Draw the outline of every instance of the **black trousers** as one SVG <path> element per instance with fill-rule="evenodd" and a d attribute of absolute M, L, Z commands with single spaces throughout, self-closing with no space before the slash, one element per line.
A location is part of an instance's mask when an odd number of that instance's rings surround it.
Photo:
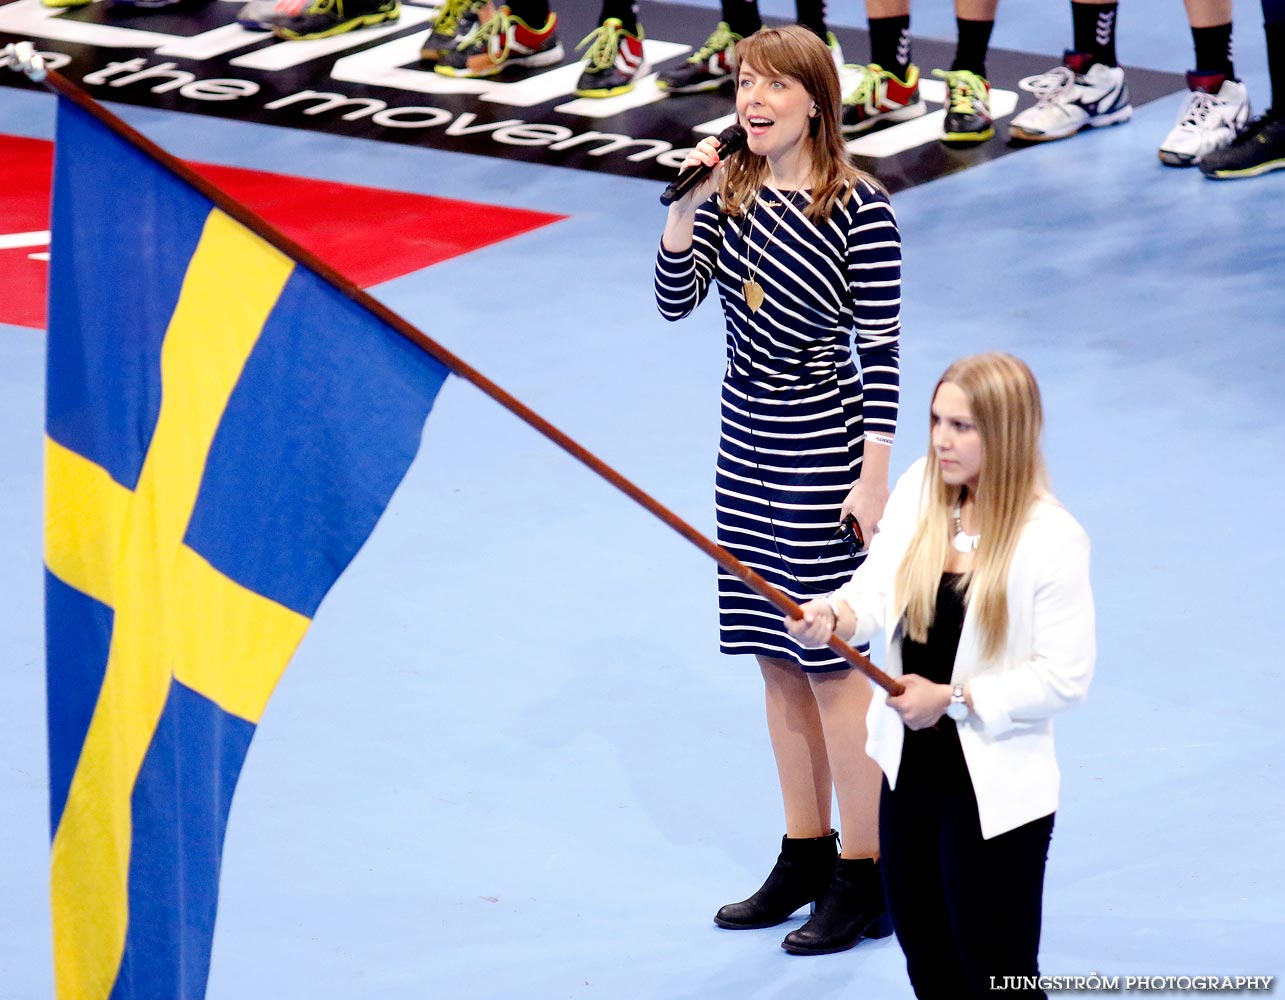
<path fill-rule="evenodd" d="M 1006 976 L 1038 976 L 1038 958 L 1045 865 L 1054 822 L 1053 813 L 986 841 L 981 836 L 977 805 L 954 723 L 944 718 L 936 729 L 908 733 L 895 791 L 883 780 L 880 809 L 881 867 L 889 910 L 918 1000 L 955 1000 L 999 996 L 1014 1000 L 1047 997 L 1043 990 L 1017 990 L 1018 980 L 1008 980 L 1010 987 L 992 994 L 991 983 L 1004 987 Z"/>

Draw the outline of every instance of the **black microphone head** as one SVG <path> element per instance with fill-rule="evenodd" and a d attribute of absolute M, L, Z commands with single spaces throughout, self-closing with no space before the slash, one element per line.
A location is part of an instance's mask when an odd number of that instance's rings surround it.
<path fill-rule="evenodd" d="M 667 206 L 684 195 L 711 174 L 712 168 L 701 163 L 683 169 L 677 179 L 668 186 L 660 196 L 660 203 Z M 718 154 L 720 161 L 744 147 L 747 137 L 745 130 L 738 124 L 733 124 L 718 134 L 716 138 L 719 144 Z"/>
<path fill-rule="evenodd" d="M 718 134 L 719 149 L 718 151 L 720 159 L 738 151 L 745 145 L 747 134 L 745 130 L 738 122 L 729 126 Z"/>

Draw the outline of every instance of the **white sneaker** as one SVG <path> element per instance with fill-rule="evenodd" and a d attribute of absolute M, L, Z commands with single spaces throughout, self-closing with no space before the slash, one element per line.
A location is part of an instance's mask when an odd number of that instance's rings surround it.
<path fill-rule="evenodd" d="M 1224 74 L 1205 74 L 1189 71 L 1186 76 L 1190 92 L 1173 128 L 1158 150 L 1159 159 L 1166 164 L 1179 167 L 1197 165 L 1204 155 L 1229 144 L 1248 120 L 1250 112 L 1247 88 L 1239 81 L 1227 79 Z"/>
<path fill-rule="evenodd" d="M 280 0 L 249 0 L 240 10 L 237 15 L 237 23 L 249 30 L 255 30 L 268 31 L 272 30 L 277 5 Z"/>
<path fill-rule="evenodd" d="M 1037 104 L 1013 117 L 1009 127 L 1010 136 L 1024 141 L 1049 141 L 1068 137 L 1084 129 L 1122 123 L 1131 117 L 1132 110 L 1123 69 L 1091 62 L 1088 54 L 1066 52 L 1063 64 L 1046 73 L 1021 80 L 1019 86 L 1036 96 Z"/>

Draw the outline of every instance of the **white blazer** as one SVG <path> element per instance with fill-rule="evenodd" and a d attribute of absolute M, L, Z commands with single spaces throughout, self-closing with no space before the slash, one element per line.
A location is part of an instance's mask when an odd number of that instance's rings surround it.
<path fill-rule="evenodd" d="M 1084 700 L 1092 677 L 1095 658 L 1094 608 L 1089 577 L 1089 540 L 1085 531 L 1055 499 L 1047 495 L 1034 505 L 1016 547 L 1007 581 L 1008 629 L 1002 653 L 990 661 L 982 658 L 979 624 L 971 606 L 966 612 L 952 674 L 952 684 L 968 686 L 974 710 L 958 727 L 960 741 L 977 800 L 982 834 L 986 840 L 1057 810 L 1060 776 L 1054 752 L 1052 714 Z M 897 481 L 863 566 L 832 596 L 845 600 L 858 616 L 854 644 L 869 641 L 879 630 L 885 633 L 887 674 L 901 675 L 902 622 L 892 620 L 894 577 L 918 523 L 926 459 L 920 459 Z M 882 768 L 892 788 L 896 785 L 904 735 L 902 718 L 886 704 L 886 693 L 876 685 L 868 716 L 867 752 Z"/>

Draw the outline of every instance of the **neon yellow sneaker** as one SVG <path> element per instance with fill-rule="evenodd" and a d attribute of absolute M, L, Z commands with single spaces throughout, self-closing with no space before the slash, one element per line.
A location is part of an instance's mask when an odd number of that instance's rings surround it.
<path fill-rule="evenodd" d="M 584 69 L 574 92 L 579 97 L 604 98 L 627 93 L 633 89 L 636 78 L 645 73 L 643 46 L 643 32 L 640 25 L 636 34 L 629 33 L 618 18 L 609 18 L 578 44 L 577 49 L 588 47 Z"/>
<path fill-rule="evenodd" d="M 432 63 L 438 62 L 479 24 L 478 13 L 487 0 L 443 0 L 421 50 L 421 60 Z"/>
<path fill-rule="evenodd" d="M 932 75 L 945 81 L 948 89 L 947 109 L 941 141 L 957 145 L 969 145 L 981 143 L 993 137 L 995 131 L 990 106 L 990 85 L 986 79 L 970 71 L 945 71 L 935 68 Z"/>
<path fill-rule="evenodd" d="M 401 6 L 400 0 L 314 0 L 310 3 L 305 0 L 292 10 L 287 0 L 278 7 L 283 16 L 274 20 L 272 27 L 274 34 L 286 40 L 301 40 L 325 38 L 365 26 L 375 25 L 387 21 L 397 20 L 400 16 Z"/>
<path fill-rule="evenodd" d="M 735 85 L 736 75 L 735 46 L 743 37 L 731 31 L 726 22 L 720 22 L 701 47 L 679 66 L 659 74 L 657 81 L 657 88 L 673 93 L 698 93 L 716 90 L 725 85 Z"/>

